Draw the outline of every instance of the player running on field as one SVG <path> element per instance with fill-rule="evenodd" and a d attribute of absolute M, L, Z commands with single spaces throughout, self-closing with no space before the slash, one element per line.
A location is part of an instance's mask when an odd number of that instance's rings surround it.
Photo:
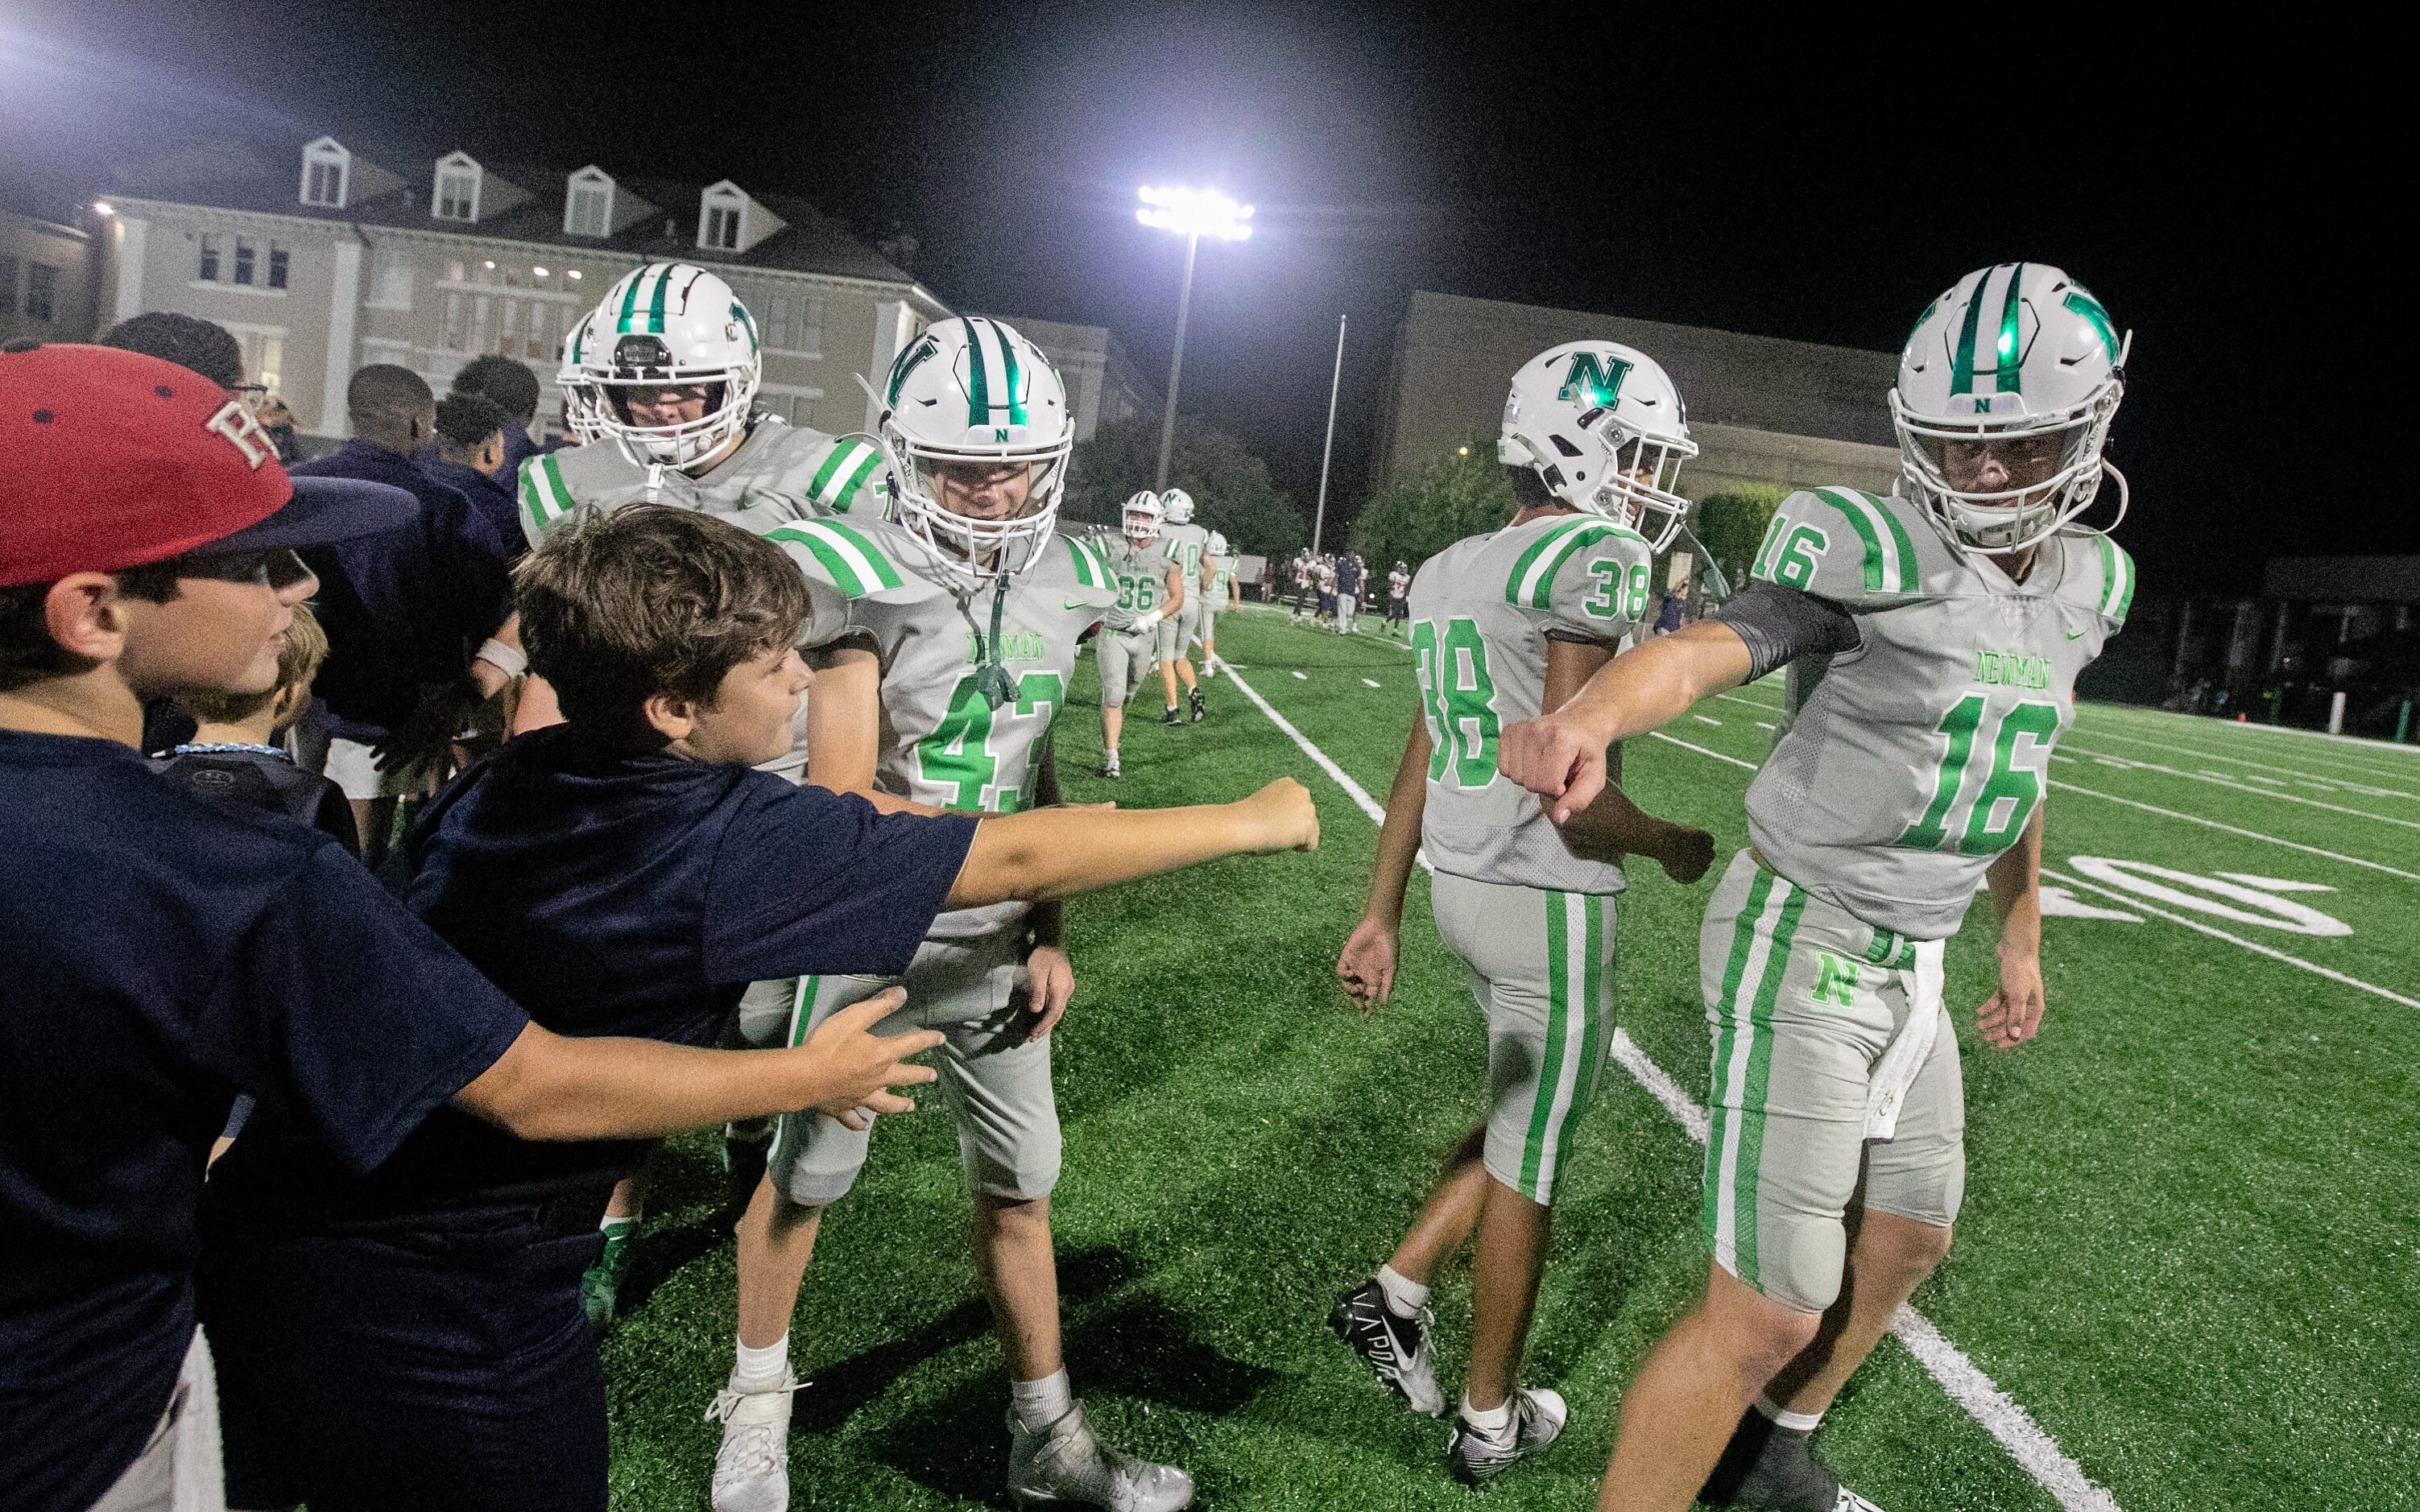
<path fill-rule="evenodd" d="M 1190 642 L 1199 637 L 1206 591 L 1205 562 L 1211 532 L 1194 521 L 1194 500 L 1182 488 L 1169 488 L 1162 496 L 1164 510 L 1161 541 L 1179 568 L 1183 586 L 1182 598 L 1166 609 L 1158 631 L 1157 652 L 1166 701 L 1165 724 L 1177 724 L 1179 717 L 1177 685 L 1180 679 L 1185 686 L 1191 721 L 1200 722 L 1207 712 L 1190 656 Z"/>
<path fill-rule="evenodd" d="M 2109 475 L 2103 444 L 2122 394 L 2126 343 L 2094 297 L 2052 266 L 2012 262 L 1967 274 L 1925 311 L 1904 350 L 1890 402 L 1902 456 L 1903 494 L 1818 487 L 1784 501 L 1754 561 L 1753 584 L 1716 614 L 1624 654 L 1559 712 L 1503 733 L 1503 768 L 1561 811 L 1588 802 L 1602 783 L 1605 745 L 1676 719 L 1699 700 L 1789 665 L 1785 722 L 1745 797 L 1749 839 L 1713 895 L 1700 934 L 1700 977 L 1714 1044 L 1702 1227 L 1713 1259 L 1703 1297 L 1654 1350 L 1628 1390 L 1600 1508 L 1681 1510 L 1693 1500 L 1801 1512 L 1866 1505 L 1812 1456 L 1808 1435 L 1908 1296 L 1947 1254 L 1964 1183 L 1962 1089 L 1954 1033 L 1943 1003 L 1943 940 L 1958 929 L 1978 887 L 1988 886 L 2000 927 L 1996 988 L 1978 1011 L 1984 1041 L 2009 1048 L 2035 1037 L 2043 1009 L 2039 871 L 2046 763 L 2073 713 L 2073 680 L 2121 625 L 2133 591 L 2133 564 L 2106 534 L 2076 523 Z"/>
<path fill-rule="evenodd" d="M 1182 567 L 1172 559 L 1161 536 L 1164 509 L 1162 497 L 1146 490 L 1131 497 L 1123 507 L 1120 532 L 1096 532 L 1088 542 L 1107 566 L 1114 594 L 1094 646 L 1101 687 L 1104 752 L 1100 775 L 1112 779 L 1120 776 L 1120 743 L 1126 702 L 1152 666 L 1160 629 L 1171 609 L 1187 597 Z M 1173 696 L 1166 722 L 1174 723 Z"/>
<path fill-rule="evenodd" d="M 1390 791 L 1367 912 L 1346 944 L 1336 970 L 1364 1009 L 1388 997 L 1396 965 L 1404 889 L 1417 853 L 1424 850 L 1435 871 L 1431 903 L 1440 935 L 1467 966 L 1487 1026 L 1490 1114 L 1450 1154 L 1443 1179 L 1388 1264 L 1338 1299 L 1329 1326 L 1417 1410 L 1434 1415 L 1446 1408 L 1434 1375 L 1426 1302 L 1434 1273 L 1477 1230 L 1471 1361 L 1447 1458 L 1452 1474 L 1478 1485 L 1554 1440 L 1568 1415 L 1559 1394 L 1518 1382 L 1548 1236 L 1550 1200 L 1607 1054 L 1614 1028 L 1615 907 L 1624 851 L 1652 857 L 1682 883 L 1700 877 L 1713 857 L 1708 835 L 1645 815 L 1610 785 L 1590 810 L 1558 831 L 1534 797 L 1497 771 L 1497 730 L 1559 704 L 1606 664 L 1646 610 L 1651 558 L 1675 535 L 1688 507 L 1672 490 L 1680 462 L 1695 454 L 1672 383 L 1648 357 L 1609 342 L 1559 346 L 1527 363 L 1513 378 L 1498 449 L 1520 507 L 1505 529 L 1464 539 L 1426 562 L 1409 588 L 1421 707 Z"/>
<path fill-rule="evenodd" d="M 799 519 L 817 514 L 880 514 L 885 485 L 879 448 L 867 437 L 834 438 L 754 409 L 763 365 L 756 322 L 722 277 L 692 264 L 655 261 L 619 279 L 567 336 L 558 378 L 565 387 L 566 424 L 584 444 L 527 458 L 519 479 L 523 532 L 532 548 L 574 515 L 651 501 L 730 516 L 745 509 Z M 618 1187 L 605 1218 L 607 1248 L 583 1288 L 592 1320 L 601 1328 L 612 1321 L 643 1209 L 643 1178 Z M 737 1195 L 753 1189 L 764 1136 L 737 1129 L 726 1152 Z M 551 718 L 551 694 L 534 688 L 517 730 Z M 804 738 L 766 769 L 803 781 Z M 760 984 L 758 995 L 784 995 L 788 983 Z M 859 675 L 871 676 L 871 657 Z"/>
<path fill-rule="evenodd" d="M 1199 638 L 1202 648 L 1202 679 L 1207 680 L 1216 676 L 1215 628 L 1217 615 L 1228 608 L 1234 592 L 1236 563 L 1229 542 L 1220 532 L 1210 532 L 1202 580 L 1203 606 Z"/>
<path fill-rule="evenodd" d="M 1003 322 L 972 316 L 938 322 L 902 350 L 883 381 L 881 430 L 897 520 L 776 522 L 767 531 L 805 570 L 814 600 L 814 640 L 862 639 L 879 660 L 878 713 L 855 733 L 836 723 L 810 732 L 817 779 L 873 756 L 879 793 L 940 810 L 996 814 L 1058 802 L 1047 735 L 1073 677 L 1079 638 L 1118 598 L 1108 565 L 1090 546 L 1053 532 L 1074 430 L 1060 378 L 1038 348 Z M 1062 1164 L 1048 1037 L 1075 989 L 1056 906 L 1013 904 L 943 915 L 904 977 L 910 1005 L 895 1021 L 946 1034 L 935 1056 L 974 1204 L 972 1248 L 1011 1376 L 1009 1491 L 1019 1501 L 1084 1503 L 1131 1512 L 1160 1512 L 1188 1504 L 1193 1485 L 1183 1470 L 1127 1458 L 1101 1443 L 1074 1396 L 1062 1359 L 1049 1197 Z M 785 1508 L 789 1321 L 824 1209 L 851 1190 L 867 1153 L 867 1131 L 810 1112 L 784 1119 L 739 1233 L 739 1360 L 713 1412 L 725 1425 L 711 1496 L 718 1512 Z M 775 1013 L 741 1011 L 749 1041 L 799 1040 L 830 1014 L 884 985 L 860 977 L 802 978 L 793 1002 Z"/>

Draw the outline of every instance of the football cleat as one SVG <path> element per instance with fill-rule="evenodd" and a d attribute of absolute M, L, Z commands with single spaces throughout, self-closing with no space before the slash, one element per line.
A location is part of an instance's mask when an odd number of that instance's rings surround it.
<path fill-rule="evenodd" d="M 1103 1443 L 1090 1424 L 1080 1401 L 1041 1432 L 1028 1434 L 1013 1412 L 1009 1416 L 1012 1448 L 1007 1485 L 1017 1506 L 1077 1504 L 1102 1507 L 1113 1512 L 1174 1512 L 1192 1504 L 1194 1482 L 1183 1469 L 1127 1457 Z"/>
<path fill-rule="evenodd" d="M 582 1273 L 580 1288 L 582 1307 L 593 1332 L 600 1335 L 615 1321 L 619 1288 L 628 1273 L 631 1257 L 630 1242 L 638 1226 L 635 1218 L 617 1229 L 608 1229 L 605 1246 L 597 1260 Z"/>
<path fill-rule="evenodd" d="M 1752 1405 L 1745 1413 L 1722 1457 L 1697 1499 L 1708 1506 L 1755 1509 L 1759 1512 L 1883 1512 L 1874 1503 L 1842 1486 L 1838 1476 L 1813 1455 L 1810 1433 L 1780 1427 Z"/>
<path fill-rule="evenodd" d="M 1429 1335 L 1432 1315 L 1424 1307 L 1417 1318 L 1404 1318 L 1388 1307 L 1376 1279 L 1370 1279 L 1342 1293 L 1327 1318 L 1329 1328 L 1370 1366 L 1378 1379 L 1417 1411 L 1432 1418 L 1442 1414 L 1447 1407 L 1435 1381 Z"/>
<path fill-rule="evenodd" d="M 1182 722 L 1182 717 L 1178 708 L 1172 704 L 1165 709 L 1161 722 L 1165 726 L 1176 726 Z"/>
<path fill-rule="evenodd" d="M 1448 1466 L 1455 1478 L 1469 1486 L 1480 1486 L 1556 1440 L 1567 1422 L 1568 1408 L 1559 1394 L 1544 1388 L 1515 1388 L 1510 1423 L 1499 1434 L 1481 1430 L 1458 1413 L 1447 1448 Z"/>
<path fill-rule="evenodd" d="M 1189 716 L 1191 722 L 1200 722 L 1205 717 L 1206 710 L 1204 697 L 1198 687 L 1189 690 Z"/>
<path fill-rule="evenodd" d="M 728 1388 L 719 1393 L 706 1413 L 706 1421 L 721 1420 L 723 1430 L 711 1482 L 710 1502 L 713 1512 L 785 1512 L 789 1504 L 787 1441 L 793 1396 L 802 1384 L 785 1371 L 782 1385 L 766 1391 L 743 1392 Z"/>
<path fill-rule="evenodd" d="M 1104 778 L 1113 779 L 1121 777 L 1120 763 L 1120 753 L 1113 748 L 1104 752 L 1099 775 Z"/>

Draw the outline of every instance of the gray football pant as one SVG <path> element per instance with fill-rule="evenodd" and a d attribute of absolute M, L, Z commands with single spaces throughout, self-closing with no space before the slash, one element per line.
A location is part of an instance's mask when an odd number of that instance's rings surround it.
<path fill-rule="evenodd" d="M 876 1026 L 881 1035 L 937 1028 L 946 1039 L 930 1056 L 944 1101 L 956 1120 L 963 1173 L 971 1191 L 1019 1201 L 1047 1196 L 1061 1169 L 1062 1137 L 1051 1083 L 1049 1039 L 1028 1040 L 1033 1022 L 1026 991 L 1026 933 L 1021 922 L 969 939 L 926 939 L 902 980 L 908 1002 Z M 847 1195 L 866 1159 L 871 1131 L 855 1131 L 811 1109 L 781 1118 L 768 1159 L 768 1174 L 783 1196 L 801 1206 L 824 1207 Z M 800 978 L 785 1003 L 742 1001 L 740 1032 L 747 1044 L 761 1046 L 802 1043 L 825 1017 L 892 984 L 885 980 L 855 976 Z"/>
<path fill-rule="evenodd" d="M 1701 984 L 1714 1046 L 1701 1230 L 1716 1264 L 1762 1294 L 1802 1312 L 1821 1313 L 1838 1296 L 1846 1253 L 1845 1212 L 1863 1178 L 1862 1207 L 1947 1227 L 1961 1206 L 1964 1178 L 1962 1088 L 1955 1037 L 1941 999 L 1938 941 L 1920 942 L 1873 928 L 1761 866 L 1745 850 L 1734 858 L 1710 902 L 1700 934 Z M 1887 1051 L 1922 1014 L 1935 1025 L 1929 1053 L 1908 1064 L 1893 1135 L 1869 1141 L 1869 1124 Z"/>
<path fill-rule="evenodd" d="M 1163 620 L 1157 628 L 1157 659 L 1164 663 L 1190 658 L 1189 644 L 1199 635 L 1202 619 L 1202 605 L 1198 590 L 1189 585 L 1186 599 L 1175 613 Z"/>
<path fill-rule="evenodd" d="M 1095 642 L 1104 707 L 1123 707 L 1136 687 L 1154 666 L 1155 631 L 1117 630 L 1105 627 Z"/>

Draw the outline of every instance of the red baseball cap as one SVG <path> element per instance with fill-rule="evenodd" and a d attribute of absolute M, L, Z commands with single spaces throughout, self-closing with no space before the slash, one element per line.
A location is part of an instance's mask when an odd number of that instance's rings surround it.
<path fill-rule="evenodd" d="M 49 344 L 0 352 L 0 587 L 50 582 L 80 571 L 110 572 L 196 550 L 266 550 L 332 543 L 393 529 L 412 520 L 419 506 L 410 493 L 388 486 L 348 479 L 287 477 L 269 437 L 240 400 L 192 370 L 142 354 L 91 346 Z"/>

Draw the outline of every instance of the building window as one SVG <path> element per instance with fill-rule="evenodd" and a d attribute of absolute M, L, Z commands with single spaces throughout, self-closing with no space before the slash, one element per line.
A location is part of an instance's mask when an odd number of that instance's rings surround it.
<path fill-rule="evenodd" d="M 450 259 L 447 264 L 446 280 L 459 285 L 465 278 L 465 263 L 460 259 Z"/>
<path fill-rule="evenodd" d="M 804 352 L 819 354 L 821 349 L 821 332 L 825 302 L 821 297 L 802 296 L 799 302 L 799 317 L 796 336 L 795 349 Z"/>
<path fill-rule="evenodd" d="M 217 234 L 206 233 L 200 235 L 197 279 L 206 282 L 219 281 L 221 270 L 221 239 Z"/>
<path fill-rule="evenodd" d="M 471 223 L 477 221 L 479 193 L 482 173 L 481 166 L 465 153 L 457 152 L 440 161 L 436 166 L 435 189 L 432 200 L 432 214 L 437 219 Z"/>
<path fill-rule="evenodd" d="M 376 245 L 373 263 L 370 304 L 375 307 L 402 311 L 411 309 L 413 272 L 412 263 L 407 248 L 397 242 L 380 242 Z"/>
<path fill-rule="evenodd" d="M 256 244 L 248 238 L 238 236 L 235 239 L 232 283 L 248 286 L 255 282 Z"/>
<path fill-rule="evenodd" d="M 788 418 L 793 425 L 801 428 L 813 428 L 815 423 L 816 411 L 816 399 L 810 395 L 797 395 L 791 399 L 788 409 Z"/>
<path fill-rule="evenodd" d="M 703 246 L 715 250 L 736 250 L 739 243 L 740 210 L 737 207 L 711 206 L 706 209 Z"/>
<path fill-rule="evenodd" d="M 19 262 L 14 256 L 0 256 L 0 316 L 16 314 L 19 276 Z"/>
<path fill-rule="evenodd" d="M 303 204 L 319 208 L 343 208 L 347 202 L 349 153 L 332 138 L 320 138 L 305 147 L 300 197 Z"/>
<path fill-rule="evenodd" d="M 568 181 L 564 233 L 574 236 L 603 238 L 612 233 L 613 181 L 600 170 L 592 166 L 571 176 Z"/>
<path fill-rule="evenodd" d="M 47 265 L 33 263 L 27 266 L 24 314 L 35 321 L 49 322 L 54 319 L 54 306 L 58 270 Z"/>
<path fill-rule="evenodd" d="M 273 392 L 281 387 L 283 338 L 276 336 L 264 336 L 261 341 L 259 357 L 255 370 L 257 382 Z"/>
<path fill-rule="evenodd" d="M 267 274 L 267 287 L 282 290 L 288 286 L 289 260 L 289 250 L 282 244 L 272 241 L 270 246 Z"/>
<path fill-rule="evenodd" d="M 517 347 L 520 303 L 517 299 L 506 299 L 502 301 L 501 321 L 496 350 L 504 356 L 519 356 Z"/>
<path fill-rule="evenodd" d="M 471 334 L 467 349 L 476 352 L 486 350 L 489 338 L 491 301 L 487 297 L 482 296 L 474 298 Z"/>
<path fill-rule="evenodd" d="M 773 295 L 768 301 L 766 330 L 766 345 L 772 349 L 788 349 L 791 303 L 789 297 L 784 295 Z"/>
<path fill-rule="evenodd" d="M 463 350 L 463 295 L 457 293 L 447 293 L 446 298 L 440 344 L 445 350 Z"/>

